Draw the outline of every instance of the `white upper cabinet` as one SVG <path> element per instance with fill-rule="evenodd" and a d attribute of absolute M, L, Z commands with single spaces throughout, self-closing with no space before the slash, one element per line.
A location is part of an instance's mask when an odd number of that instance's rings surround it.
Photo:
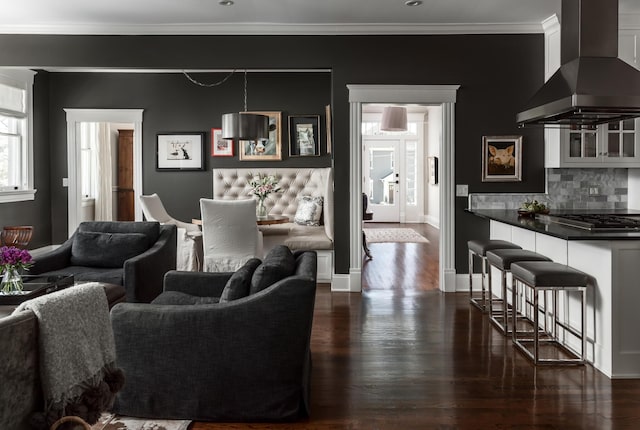
<path fill-rule="evenodd" d="M 632 119 L 618 122 L 600 125 L 594 130 L 582 130 L 560 129 L 560 163 L 559 167 L 635 167 L 640 166 L 640 149 L 639 145 L 640 139 L 640 120 Z"/>
<path fill-rule="evenodd" d="M 638 44 L 640 41 L 640 31 L 624 30 L 620 30 L 619 39 L 618 57 L 638 69 L 640 69 L 640 64 L 638 58 L 639 54 L 638 49 L 639 49 Z"/>
<path fill-rule="evenodd" d="M 571 130 L 567 128 L 558 128 L 546 127 L 545 132 L 545 167 L 549 168 L 570 167 L 640 167 L 640 119 L 600 125 L 594 130 Z M 543 23 L 545 34 L 545 79 L 549 78 L 560 66 L 560 24 L 555 16 L 550 18 Z M 619 58 L 625 61 L 640 70 L 640 29 L 621 29 L 619 33 Z"/>

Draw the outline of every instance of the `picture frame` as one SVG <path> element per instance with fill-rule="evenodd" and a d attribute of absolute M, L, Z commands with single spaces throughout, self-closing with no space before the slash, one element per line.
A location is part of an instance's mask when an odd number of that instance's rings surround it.
<path fill-rule="evenodd" d="M 239 159 L 243 161 L 251 160 L 252 161 L 282 160 L 281 148 L 282 122 L 282 113 L 278 111 L 253 111 L 251 112 L 241 112 L 242 115 L 244 113 L 264 115 L 269 117 L 269 139 L 262 139 L 258 142 L 251 140 L 240 140 L 238 145 Z"/>
<path fill-rule="evenodd" d="M 434 185 L 438 184 L 438 157 L 432 156 L 428 158 L 428 171 L 429 183 L 430 185 Z"/>
<path fill-rule="evenodd" d="M 513 135 L 509 136 L 483 136 L 482 145 L 482 182 L 516 182 L 521 181 L 522 149 L 522 136 Z"/>
<path fill-rule="evenodd" d="M 198 171 L 205 170 L 204 144 L 206 132 L 167 132 L 157 134 L 156 161 L 156 170 L 161 171 Z"/>
<path fill-rule="evenodd" d="M 326 134 L 326 150 L 327 154 L 331 154 L 332 150 L 332 135 L 331 112 L 331 106 L 326 104 L 325 109 Z"/>
<path fill-rule="evenodd" d="M 293 115 L 289 117 L 289 151 L 291 157 L 316 156 L 320 156 L 320 115 Z"/>
<path fill-rule="evenodd" d="M 222 128 L 211 128 L 211 157 L 233 157 L 234 153 L 234 143 L 232 139 L 222 139 Z"/>

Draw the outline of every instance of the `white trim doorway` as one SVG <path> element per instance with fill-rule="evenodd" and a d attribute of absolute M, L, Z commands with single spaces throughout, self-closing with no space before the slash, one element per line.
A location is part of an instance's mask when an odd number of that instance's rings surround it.
<path fill-rule="evenodd" d="M 455 226 L 453 221 L 455 217 L 455 196 L 454 191 L 455 173 L 454 168 L 455 154 L 454 141 L 456 95 L 460 85 L 347 85 L 349 92 L 350 114 L 350 217 L 349 221 L 350 231 L 350 267 L 348 275 L 334 274 L 333 291 L 361 292 L 362 252 L 362 201 L 361 197 L 362 159 L 362 141 L 361 128 L 363 103 L 397 103 L 404 104 L 411 103 L 442 106 L 442 138 L 440 142 L 440 167 L 439 171 L 441 188 L 440 193 L 440 266 L 439 270 L 440 290 L 446 292 L 455 291 Z"/>
<path fill-rule="evenodd" d="M 65 108 L 67 120 L 67 147 L 68 169 L 67 173 L 68 199 L 68 237 L 74 233 L 81 220 L 81 208 L 82 185 L 79 179 L 79 171 L 81 152 L 81 148 L 78 137 L 81 122 L 134 123 L 133 161 L 133 179 L 135 193 L 142 194 L 142 125 L 143 109 L 77 109 Z M 135 221 L 142 221 L 142 211 L 137 197 L 134 201 L 135 209 Z"/>

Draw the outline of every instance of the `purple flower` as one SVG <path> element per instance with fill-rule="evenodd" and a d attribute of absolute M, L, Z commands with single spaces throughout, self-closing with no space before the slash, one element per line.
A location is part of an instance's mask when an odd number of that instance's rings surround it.
<path fill-rule="evenodd" d="M 11 247 L 4 246 L 0 248 L 0 266 L 5 271 L 11 268 L 22 269 L 27 270 L 33 263 L 32 257 L 28 251 L 11 246 Z"/>

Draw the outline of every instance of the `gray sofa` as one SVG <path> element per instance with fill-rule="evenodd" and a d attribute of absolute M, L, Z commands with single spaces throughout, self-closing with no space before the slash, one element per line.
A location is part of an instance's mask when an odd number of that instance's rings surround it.
<path fill-rule="evenodd" d="M 0 306 L 0 430 L 33 430 L 30 422 L 32 414 L 43 409 L 43 397 L 40 378 L 38 335 L 38 319 L 32 310 L 25 310 L 12 315 L 13 306 Z M 122 300 L 124 292 L 122 286 L 110 286 L 105 288 L 107 299 L 110 307 Z"/>
<path fill-rule="evenodd" d="M 232 277 L 231 273 L 185 272 L 171 271 L 165 277 L 165 291 L 151 304 L 121 303 L 113 308 L 111 314 L 117 350 L 117 365 L 125 371 L 126 385 L 117 395 L 114 411 L 122 415 L 171 419 L 188 419 L 202 421 L 232 421 L 239 422 L 292 420 L 309 415 L 310 343 L 316 285 L 317 258 L 315 251 L 293 252 L 293 273 L 259 291 L 235 300 L 225 292 L 225 286 Z M 262 280 L 271 279 L 280 268 L 273 265 L 268 254 L 260 266 L 250 268 L 252 289 L 261 266 L 269 268 Z M 248 270 L 246 265 L 232 275 Z"/>
<path fill-rule="evenodd" d="M 32 311 L 26 311 L 0 318 L 0 429 L 26 430 L 31 428 L 29 421 L 31 414 L 40 408 L 42 404 L 42 392 L 40 386 L 38 351 L 37 319 Z"/>
<path fill-rule="evenodd" d="M 34 266 L 29 270 L 30 275 L 46 275 L 73 274 L 76 281 L 90 281 L 121 285 L 125 287 L 127 302 L 150 302 L 162 292 L 163 278 L 165 272 L 176 269 L 176 247 L 177 229 L 175 225 L 161 225 L 157 222 L 125 222 L 91 221 L 81 223 L 75 233 L 56 250 L 36 256 Z"/>

